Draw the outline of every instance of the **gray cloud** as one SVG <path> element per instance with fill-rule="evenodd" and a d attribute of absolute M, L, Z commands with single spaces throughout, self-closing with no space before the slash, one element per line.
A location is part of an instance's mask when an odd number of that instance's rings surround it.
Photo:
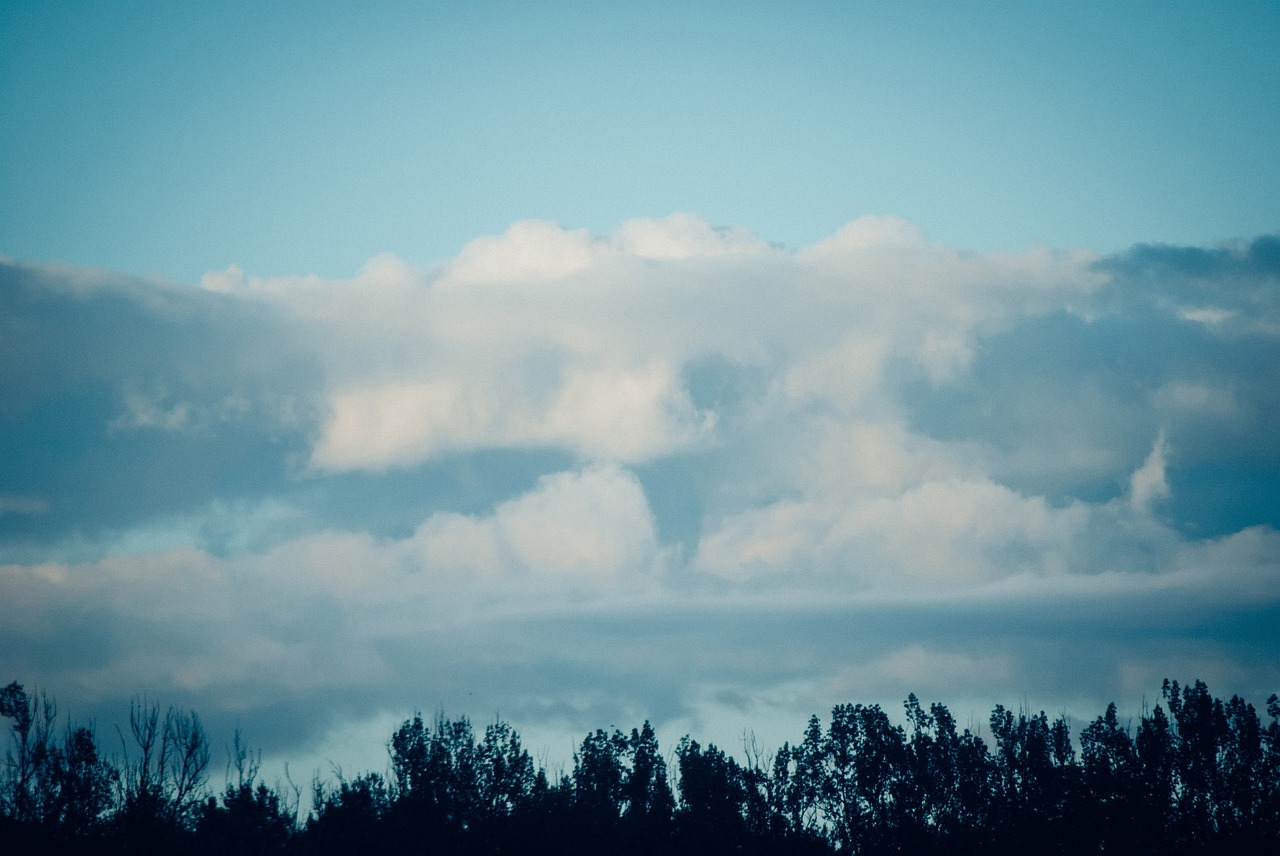
<path fill-rule="evenodd" d="M 1260 283 L 1280 281 L 1280 235 L 1262 235 L 1249 242 L 1221 247 L 1208 248 L 1153 244 L 1139 244 L 1127 251 L 1099 260 L 1098 268 L 1127 280 L 1160 278 L 1198 281 L 1207 284 L 1225 281 L 1234 287 L 1236 278 L 1245 280 L 1237 290 L 1238 294 L 1249 301 L 1267 295 L 1267 289 L 1257 290 Z"/>
<path fill-rule="evenodd" d="M 1072 498 L 1099 500 L 1121 495 L 1125 476 L 1144 458 L 1157 431 L 1164 431 L 1169 445 L 1172 496 L 1165 513 L 1185 531 L 1203 536 L 1223 534 L 1254 524 L 1280 525 L 1280 498 L 1264 485 L 1280 476 L 1280 451 L 1272 438 L 1280 435 L 1280 309 L 1276 299 L 1279 272 L 1273 261 L 1278 240 L 1268 235 L 1242 247 L 1206 249 L 1143 246 L 1095 264 L 1111 277 L 1090 299 L 979 340 L 970 374 L 942 391 L 918 380 L 903 384 L 914 427 L 942 440 L 977 442 L 991 455 L 985 468 L 1006 484 L 1063 501 Z"/>
<path fill-rule="evenodd" d="M 39 545 L 76 536 L 92 540 L 105 529 L 124 531 L 160 516 L 200 511 L 213 499 L 261 498 L 281 483 L 302 451 L 319 381 L 312 359 L 296 340 L 291 324 L 270 309 L 179 286 L 148 282 L 95 271 L 52 269 L 0 263 L 0 443 L 10 450 L 0 482 L 0 492 L 30 497 L 41 506 L 41 514 L 0 514 L 0 531 L 9 550 L 26 543 Z"/>

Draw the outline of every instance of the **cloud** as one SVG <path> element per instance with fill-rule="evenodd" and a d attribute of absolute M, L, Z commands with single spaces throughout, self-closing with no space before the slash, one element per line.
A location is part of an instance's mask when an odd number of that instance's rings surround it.
<path fill-rule="evenodd" d="M 714 422 L 710 414 L 696 412 L 669 365 L 562 367 L 557 373 L 557 387 L 530 401 L 524 395 L 529 390 L 483 389 L 486 382 L 503 387 L 501 378 L 477 378 L 473 384 L 460 380 L 410 380 L 336 390 L 330 398 L 330 412 L 312 456 L 312 465 L 322 470 L 375 469 L 416 464 L 451 450 L 509 446 L 563 445 L 590 459 L 630 462 L 643 460 L 697 443 Z"/>
<path fill-rule="evenodd" d="M 1150 453 L 1142 465 L 1133 474 L 1130 479 L 1130 506 L 1139 511 L 1149 510 L 1154 502 L 1167 498 L 1170 492 L 1166 476 L 1167 443 L 1162 431 L 1157 437 Z"/>
<path fill-rule="evenodd" d="M 102 532 L 145 525 L 157 517 L 201 511 L 211 501 L 261 497 L 277 486 L 305 448 L 314 408 L 321 404 L 318 368 L 296 320 L 270 307 L 174 284 L 147 281 L 97 270 L 0 263 L 0 445 L 13 450 L 0 477 L 0 494 L 38 498 L 46 510 L 42 515 L 0 515 L 0 554 L 30 548 L 32 555 L 75 534 L 92 539 Z"/>
<path fill-rule="evenodd" d="M 1127 277 L 1192 279 L 1212 288 L 1214 282 L 1235 285 L 1239 278 L 1273 283 L 1280 280 L 1280 235 L 1262 235 L 1249 242 L 1237 242 L 1218 247 L 1208 248 L 1159 244 L 1139 244 L 1127 251 L 1100 261 L 1099 267 L 1109 272 L 1122 274 Z M 1240 289 L 1238 295 L 1250 299 L 1269 296 L 1266 290 Z"/>
<path fill-rule="evenodd" d="M 1132 308 L 1143 305 L 1201 324 L 1216 334 L 1254 333 L 1273 337 L 1280 335 L 1280 235 L 1262 235 L 1249 242 L 1237 242 L 1211 248 L 1147 244 L 1138 245 L 1125 252 L 1097 261 L 1096 268 L 1111 277 L 1104 296 L 1108 302 Z"/>
<path fill-rule="evenodd" d="M 488 516 L 472 516 L 444 513 L 431 516 L 416 528 L 410 548 L 421 556 L 422 566 L 440 574 L 465 574 L 485 577 L 500 573 L 601 581 L 637 574 L 650 574 L 658 557 L 658 546 L 652 515 L 643 491 L 635 475 L 607 464 L 576 472 L 561 472 L 542 477 L 532 491 L 498 504 Z"/>
<path fill-rule="evenodd" d="M 456 258 L 426 270 L 380 255 L 352 278 L 256 277 L 234 266 L 205 276 L 199 289 L 71 268 L 0 263 L 0 438 L 14 454 L 0 473 L 0 670 L 76 698 L 102 721 L 135 690 L 194 706 L 213 723 L 243 722 L 276 750 L 319 745 L 345 721 L 372 722 L 434 704 L 487 719 L 496 709 L 543 734 L 651 718 L 670 727 L 706 723 L 720 736 L 760 722 L 799 728 L 807 715 L 860 694 L 1013 699 L 1025 691 L 1103 702 L 1168 668 L 1210 667 L 1237 692 L 1272 684 L 1279 603 L 1280 354 L 1271 240 L 1188 251 L 1141 247 L 1103 260 L 1086 252 L 972 253 L 934 243 L 900 218 L 861 218 L 814 246 L 793 250 L 683 214 L 625 223 L 605 237 L 535 221 L 469 243 Z"/>
<path fill-rule="evenodd" d="M 544 221 L 522 221 L 512 226 L 502 236 L 478 238 L 470 242 L 447 268 L 445 280 L 454 284 L 515 283 L 532 286 L 560 280 L 585 269 L 592 263 L 595 240 L 586 230 L 566 231 L 555 223 Z"/>
<path fill-rule="evenodd" d="M 1093 257 L 1037 250 L 1023 256 L 978 256 L 927 243 L 905 220 L 863 218 L 812 248 L 789 254 L 739 229 L 715 229 L 687 214 L 661 220 L 630 220 L 612 237 L 598 237 L 539 221 L 517 223 L 501 236 L 477 239 L 436 272 L 416 272 L 389 256 L 373 261 L 351 284 L 310 278 L 251 279 L 235 269 L 205 277 L 205 288 L 265 301 L 313 324 L 313 349 L 328 368 L 327 406 L 311 456 L 312 467 L 332 471 L 412 466 L 463 449 L 544 445 L 565 447 L 586 459 L 639 463 L 716 441 L 715 414 L 696 407 L 680 375 L 695 360 L 721 359 L 785 379 L 791 393 L 817 403 L 869 404 L 884 387 L 886 366 L 906 360 L 937 385 L 966 375 L 977 336 L 1003 327 L 1022 313 L 1041 313 L 1065 296 L 1087 297 L 1102 278 L 1089 270 Z M 152 422 L 183 415 L 172 408 L 137 411 Z"/>
<path fill-rule="evenodd" d="M 635 477 L 612 466 L 546 476 L 532 491 L 502 503 L 486 515 L 435 514 L 422 521 L 409 538 L 378 538 L 359 531 L 324 530 L 291 538 L 264 549 L 239 549 L 222 558 L 187 546 L 111 556 L 92 562 L 0 565 L 6 667 L 14 676 L 40 673 L 97 703 L 126 703 L 127 694 L 155 687 L 202 700 L 201 709 L 217 719 L 268 706 L 281 693 L 293 704 L 333 690 L 387 693 L 406 676 L 384 647 L 427 652 L 465 619 L 485 618 L 494 608 L 490 582 L 509 592 L 497 601 L 498 611 L 523 614 L 561 604 L 565 598 L 633 592 L 656 574 L 658 554 L 650 512 Z M 447 670 L 457 664 L 446 659 L 437 668 Z M 424 636 L 424 622 L 437 628 Z"/>
<path fill-rule="evenodd" d="M 1002 686 L 1020 680 L 1018 659 L 1010 652 L 996 652 L 984 655 L 926 647 L 920 644 L 911 644 L 891 651 L 872 661 L 842 669 L 828 681 L 826 691 L 833 697 L 861 698 L 906 697 L 916 686 L 930 686 L 937 694 L 953 697 L 965 693 L 974 683 L 989 686 Z"/>
<path fill-rule="evenodd" d="M 611 244 L 623 253 L 650 260 L 677 260 L 695 257 L 713 257 L 739 253 L 758 254 L 769 249 L 763 240 L 743 228 L 715 229 L 699 217 L 685 213 L 677 213 L 662 219 L 632 219 L 621 225 Z"/>
<path fill-rule="evenodd" d="M 559 474 L 543 479 L 536 491 L 497 507 L 495 523 L 520 565 L 536 573 L 615 575 L 629 569 L 644 568 L 652 558 L 656 547 L 652 520 L 645 497 L 636 478 L 613 467 L 592 469 L 580 474 Z"/>
<path fill-rule="evenodd" d="M 46 513 L 49 509 L 47 501 L 35 497 L 6 495 L 0 495 L 0 514 L 20 514 L 29 515 Z"/>

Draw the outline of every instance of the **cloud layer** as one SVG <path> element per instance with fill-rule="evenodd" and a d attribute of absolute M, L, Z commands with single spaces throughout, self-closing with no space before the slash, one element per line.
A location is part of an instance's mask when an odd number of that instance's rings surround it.
<path fill-rule="evenodd" d="M 0 262 L 0 437 L 9 451 L 0 479 L 0 666 L 9 677 L 48 686 L 86 712 L 106 711 L 137 690 L 193 704 L 212 721 L 238 722 L 273 751 L 315 751 L 334 724 L 439 704 L 484 718 L 496 711 L 546 736 L 646 717 L 730 742 L 741 727 L 800 726 L 808 713 L 849 698 L 894 702 L 908 693 L 985 705 L 1035 691 L 1057 706 L 1152 693 L 1161 677 L 1201 677 L 1255 697 L 1280 685 L 1273 655 L 1280 596 L 1280 238 L 1214 248 L 1136 247 L 1116 257 L 1038 248 L 1015 254 L 977 254 L 929 242 L 908 221 L 867 217 L 798 252 L 688 215 L 628 222 L 608 237 L 524 221 L 428 271 L 378 256 L 355 279 L 257 278 L 235 268 L 206 275 L 198 288 L 137 280 L 99 271 Z"/>

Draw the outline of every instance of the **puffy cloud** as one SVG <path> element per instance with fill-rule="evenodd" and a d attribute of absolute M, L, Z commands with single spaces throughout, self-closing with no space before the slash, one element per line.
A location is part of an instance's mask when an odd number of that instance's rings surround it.
<path fill-rule="evenodd" d="M 848 697 L 913 690 L 925 697 L 1041 692 L 1078 700 L 1200 665 L 1247 692 L 1271 681 L 1279 585 L 1280 343 L 1270 239 L 1212 249 L 1140 248 L 1103 260 L 1085 252 L 971 253 L 936 244 L 899 218 L 861 218 L 814 246 L 792 251 L 688 215 L 626 222 L 606 237 L 530 221 L 467 245 L 457 258 L 425 271 L 381 255 L 349 280 L 253 276 L 233 266 L 190 288 L 90 271 L 0 262 L 0 438 L 15 454 L 0 474 L 0 668 L 101 705 L 141 689 L 267 729 L 277 748 L 331 733 L 335 721 L 442 703 L 485 718 L 498 708 L 524 725 L 578 729 L 631 717 L 676 723 L 791 722 Z"/>
<path fill-rule="evenodd" d="M 656 547 L 651 516 L 642 490 L 636 479 L 614 468 L 597 468 L 581 474 L 559 474 L 545 478 L 536 491 L 498 507 L 495 520 L 505 540 L 521 565 L 536 573 L 542 572 L 596 575 L 611 575 L 649 563 Z"/>
<path fill-rule="evenodd" d="M 678 212 L 660 220 L 646 219 L 629 220 L 621 226 L 611 243 L 623 252 L 643 259 L 660 260 L 679 260 L 693 257 L 720 256 L 732 253 L 759 253 L 767 249 L 765 242 L 747 230 L 740 228 L 716 229 L 697 216 Z"/>
<path fill-rule="evenodd" d="M 438 574 L 474 574 L 481 577 L 501 573 L 599 581 L 652 572 L 659 553 L 652 515 L 644 493 L 635 475 L 607 464 L 578 472 L 564 472 L 543 476 L 532 491 L 498 504 L 490 515 L 481 517 L 444 513 L 431 516 L 415 530 L 411 549 L 422 557 L 422 566 Z"/>
<path fill-rule="evenodd" d="M 556 379 L 559 386 L 529 401 L 527 390 L 483 389 L 486 378 L 469 385 L 462 380 L 413 380 L 335 390 L 330 399 L 330 413 L 312 455 L 312 465 L 322 469 L 382 468 L 413 464 L 451 450 L 504 446 L 564 445 L 589 458 L 614 461 L 637 461 L 694 444 L 707 433 L 713 421 L 710 414 L 696 412 L 669 365 L 625 367 L 596 366 L 564 368 Z"/>
<path fill-rule="evenodd" d="M 800 570 L 819 570 L 848 579 L 856 588 L 958 588 L 1024 573 L 1052 576 L 1086 568 L 1073 566 L 1075 540 L 1087 536 L 1088 511 L 1081 505 L 1052 509 L 1039 497 L 1025 497 L 990 481 L 926 482 L 896 495 L 838 503 L 788 500 L 735 515 L 706 535 L 701 544 L 696 567 L 733 579 Z"/>
<path fill-rule="evenodd" d="M 330 414 L 312 456 L 313 464 L 323 468 L 344 469 L 365 467 L 374 468 L 411 463 L 426 456 L 448 440 L 444 432 L 457 431 L 465 440 L 486 427 L 484 416 L 479 414 L 479 422 L 468 419 L 470 412 L 459 413 L 461 391 L 456 383 L 419 381 L 393 383 L 370 387 L 337 390 L 329 397 Z"/>
<path fill-rule="evenodd" d="M 469 243 L 448 267 L 445 276 L 446 282 L 459 284 L 490 283 L 517 284 L 534 286 L 563 279 L 588 267 L 592 264 L 596 241 L 586 230 L 566 231 L 557 224 L 545 221 L 522 221 L 512 226 L 502 236 L 478 238 Z"/>
<path fill-rule="evenodd" d="M 1041 313 L 1065 299 L 1084 299 L 1103 278 L 1089 269 L 1093 257 L 1038 249 L 1021 256 L 980 256 L 930 244 L 906 221 L 864 217 L 812 248 L 790 254 L 737 229 L 716 229 L 689 215 L 627 222 L 610 238 L 536 221 L 517 223 L 502 235 L 474 240 L 456 259 L 433 272 L 416 272 L 389 256 L 375 260 L 350 284 L 307 278 L 252 280 L 236 269 L 206 277 L 206 288 L 266 301 L 313 324 L 313 350 L 328 369 L 327 415 L 320 426 L 310 463 L 324 471 L 412 466 L 461 449 L 557 445 L 589 459 L 639 463 L 713 441 L 716 414 L 699 410 L 681 383 L 683 368 L 697 360 L 716 359 L 753 367 L 780 379 L 793 397 L 846 408 L 871 404 L 886 388 L 886 367 L 907 359 L 936 384 L 950 383 L 968 371 L 977 337 L 1005 327 L 1022 315 Z M 177 416 L 170 409 L 138 413 L 153 421 Z"/>
<path fill-rule="evenodd" d="M 116 555 L 89 562 L 0 565 L 3 664 L 12 676 L 43 675 L 41 682 L 70 686 L 88 703 L 126 703 L 128 693 L 161 686 L 184 698 L 196 698 L 215 721 L 273 705 L 273 697 L 285 693 L 291 706 L 331 691 L 391 694 L 406 674 L 398 664 L 405 651 L 427 651 L 461 621 L 484 621 L 494 607 L 490 582 L 509 594 L 498 601 L 498 612 L 524 613 L 563 606 L 565 597 L 599 597 L 646 590 L 660 559 L 649 508 L 635 476 L 613 466 L 545 476 L 533 489 L 477 516 L 442 512 L 426 518 L 405 538 L 380 538 L 358 531 L 324 530 L 288 538 L 265 549 L 242 547 L 221 558 L 190 546 Z M 504 638 L 490 638 L 482 644 L 506 648 Z M 447 671 L 458 662 L 445 659 L 438 668 Z"/>

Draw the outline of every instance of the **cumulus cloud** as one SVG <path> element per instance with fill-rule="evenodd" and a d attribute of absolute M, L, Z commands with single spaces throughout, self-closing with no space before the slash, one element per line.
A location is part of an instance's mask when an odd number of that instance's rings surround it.
<path fill-rule="evenodd" d="M 502 446 L 560 445 L 587 459 L 636 463 L 714 442 L 716 414 L 695 406 L 680 373 L 693 360 L 715 358 L 759 368 L 799 399 L 845 408 L 867 404 L 884 388 L 886 366 L 905 360 L 938 385 L 966 374 L 977 336 L 1095 289 L 1101 277 L 1089 269 L 1092 257 L 1035 250 L 1021 256 L 980 256 L 930 244 L 906 221 L 866 217 L 804 252 L 787 253 L 739 229 L 714 229 L 695 217 L 677 214 L 663 220 L 631 220 L 608 238 L 539 221 L 518 223 L 502 235 L 474 240 L 453 261 L 430 273 L 415 272 L 393 258 L 376 259 L 350 284 L 303 277 L 256 281 L 234 268 L 205 278 L 205 288 L 271 302 L 285 312 L 314 321 L 315 351 L 328 367 L 327 407 L 310 463 L 327 471 L 411 466 L 457 450 Z M 136 418 L 157 421 L 182 417 L 172 410 L 139 410 Z"/>
<path fill-rule="evenodd" d="M 1112 258 L 1034 247 L 1019 253 L 972 253 L 934 243 L 901 218 L 860 218 L 814 246 L 791 250 L 681 214 L 625 223 L 606 237 L 535 220 L 469 243 L 456 258 L 425 271 L 380 255 L 349 280 L 254 276 L 233 265 L 190 288 L 83 270 L 0 263 L 0 438 L 15 454 L 0 475 L 0 667 L 103 703 L 139 689 L 169 690 L 209 714 L 268 722 L 282 703 L 305 725 L 272 731 L 279 748 L 330 733 L 335 719 L 445 702 L 579 729 L 613 716 L 696 723 L 737 715 L 778 722 L 868 692 L 967 693 L 958 673 L 1007 699 L 1035 679 L 1067 697 L 1131 686 L 1167 665 L 1207 663 L 1247 692 L 1276 677 L 1265 659 L 1279 607 L 1280 330 L 1272 238 L 1207 250 L 1141 247 Z"/>
<path fill-rule="evenodd" d="M 420 523 L 407 547 L 420 558 L 421 566 L 444 579 L 461 575 L 479 577 L 508 574 L 546 578 L 557 577 L 599 582 L 653 573 L 659 552 L 652 514 L 636 476 L 613 465 L 603 465 L 576 472 L 561 472 L 542 477 L 532 491 L 498 504 L 490 514 L 479 516 L 439 513 Z"/>
<path fill-rule="evenodd" d="M 496 524 L 520 565 L 536 573 L 559 573 L 613 576 L 629 569 L 643 568 L 650 560 L 656 547 L 652 521 L 645 497 L 636 479 L 614 468 L 598 468 L 579 474 L 558 474 L 544 479 L 536 491 L 501 505 L 496 511 Z"/>

